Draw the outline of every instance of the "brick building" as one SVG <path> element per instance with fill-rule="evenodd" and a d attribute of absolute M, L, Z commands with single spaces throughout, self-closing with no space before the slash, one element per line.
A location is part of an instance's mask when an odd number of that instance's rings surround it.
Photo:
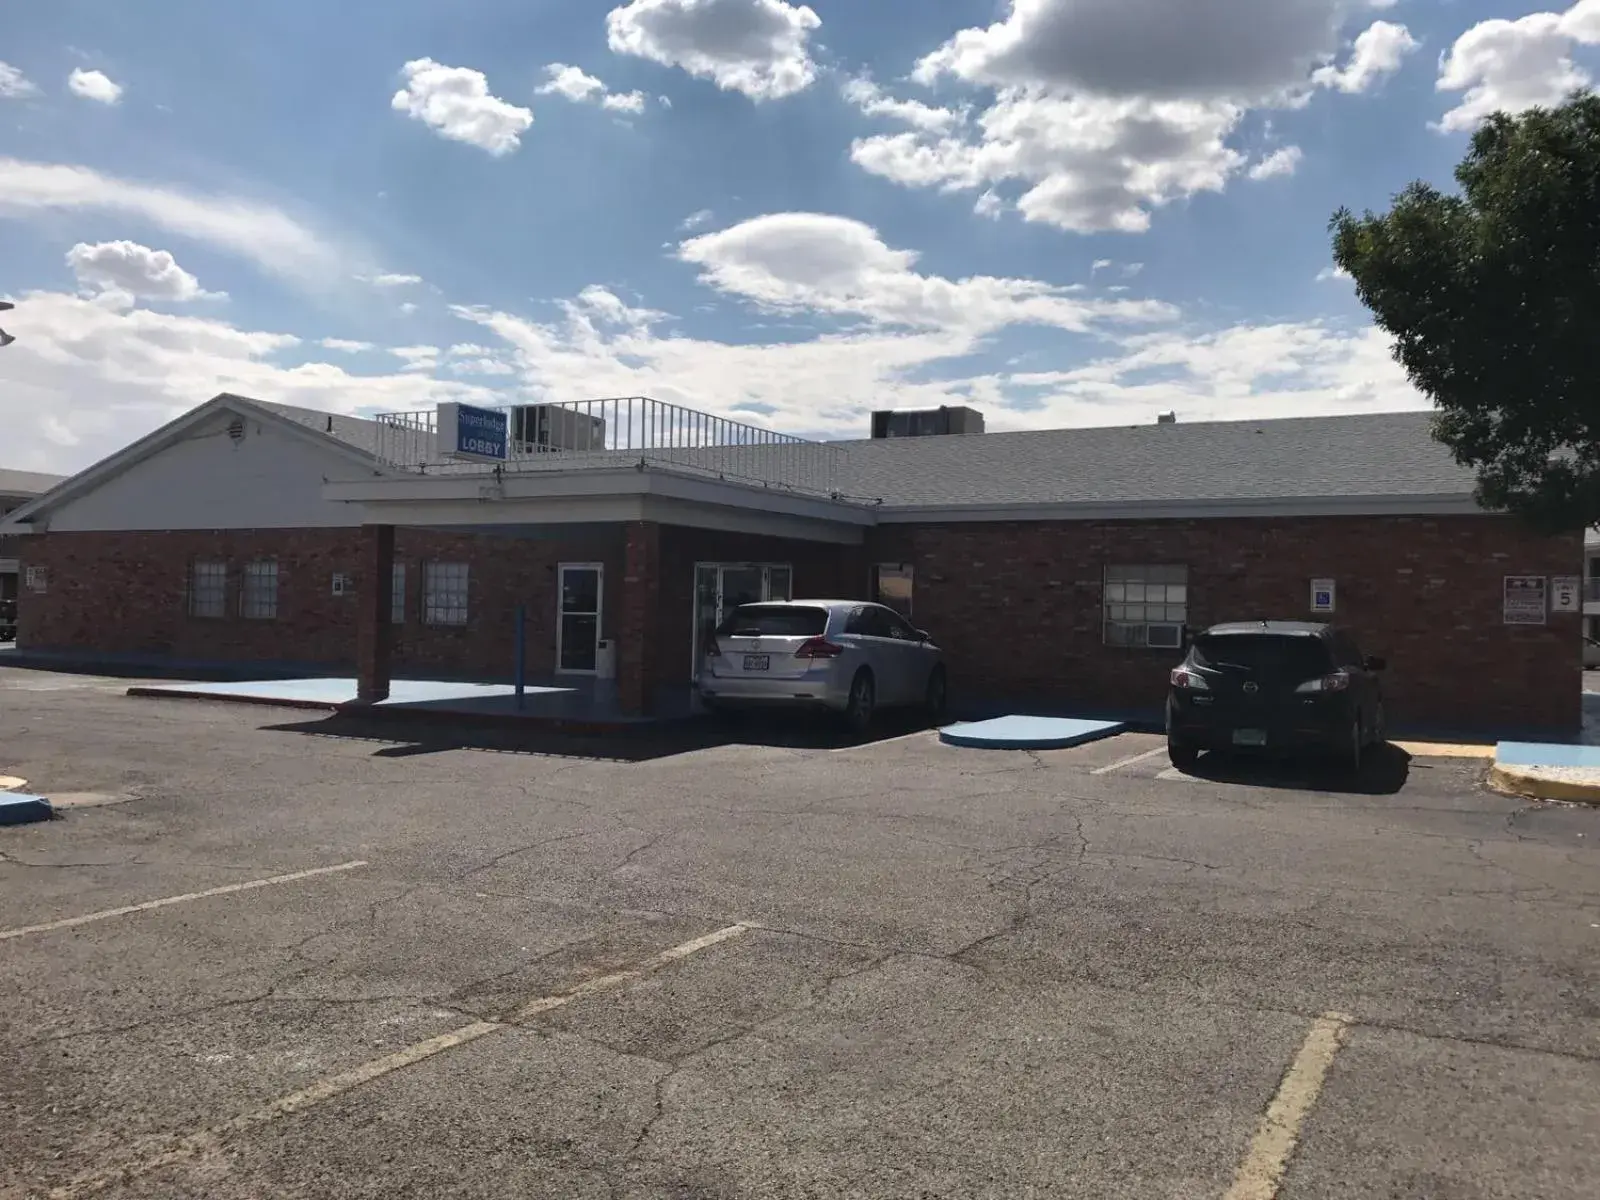
<path fill-rule="evenodd" d="M 1311 581 L 1335 582 L 1335 621 L 1352 628 L 1365 648 L 1388 659 L 1392 727 L 1570 735 L 1581 724 L 1580 613 L 1508 611 L 1506 578 L 1580 575 L 1582 536 L 1544 537 L 1474 506 L 1471 478 L 1430 438 L 1426 413 L 807 443 L 641 399 L 515 411 L 507 460 L 489 465 L 445 454 L 433 413 L 350 419 L 222 395 L 22 508 L 9 519 L 42 586 L 21 598 L 21 649 L 356 670 L 366 695 L 382 694 L 391 674 L 508 680 L 521 612 L 529 677 L 581 679 L 614 672 L 624 707 L 645 712 L 687 693 L 703 636 L 734 604 L 764 598 L 870 595 L 906 609 L 944 648 L 958 702 L 1142 713 L 1157 710 L 1183 629 L 1228 619 L 1311 617 Z"/>

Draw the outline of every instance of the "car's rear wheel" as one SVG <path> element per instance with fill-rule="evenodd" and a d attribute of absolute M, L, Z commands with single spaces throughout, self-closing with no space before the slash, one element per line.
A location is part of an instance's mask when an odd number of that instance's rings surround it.
<path fill-rule="evenodd" d="M 926 689 L 924 705 L 927 715 L 936 720 L 943 717 L 947 706 L 947 676 L 944 668 L 940 666 L 935 668 L 931 674 Z"/>
<path fill-rule="evenodd" d="M 846 725 L 855 733 L 862 734 L 869 730 L 875 711 L 875 686 L 871 673 L 862 668 L 853 679 L 845 714 Z"/>
<path fill-rule="evenodd" d="M 1199 748 L 1190 743 L 1175 739 L 1169 737 L 1167 745 L 1169 759 L 1173 766 L 1181 770 L 1187 770 L 1195 766 L 1198 761 L 1200 754 Z"/>

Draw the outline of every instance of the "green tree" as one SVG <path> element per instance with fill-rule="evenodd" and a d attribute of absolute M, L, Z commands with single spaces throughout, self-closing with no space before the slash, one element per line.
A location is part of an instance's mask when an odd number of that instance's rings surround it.
<path fill-rule="evenodd" d="M 1580 92 L 1560 107 L 1491 116 L 1478 131 L 1456 173 L 1460 195 L 1447 195 L 1424 182 L 1410 184 L 1385 214 L 1338 212 L 1331 221 L 1334 260 L 1353 278 L 1359 297 L 1396 341 L 1394 354 L 1416 386 L 1436 403 L 1435 436 L 1478 475 L 1478 500 L 1486 506 L 1517 513 L 1548 532 L 1577 529 L 1600 523 L 1600 97 Z"/>

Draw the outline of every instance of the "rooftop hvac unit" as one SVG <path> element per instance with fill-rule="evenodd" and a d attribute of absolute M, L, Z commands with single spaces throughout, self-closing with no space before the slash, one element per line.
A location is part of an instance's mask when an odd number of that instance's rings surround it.
<path fill-rule="evenodd" d="M 606 449 L 606 424 L 603 418 L 592 416 L 585 412 L 557 405 L 520 405 L 511 409 L 511 437 L 513 453 L 600 451 Z"/>

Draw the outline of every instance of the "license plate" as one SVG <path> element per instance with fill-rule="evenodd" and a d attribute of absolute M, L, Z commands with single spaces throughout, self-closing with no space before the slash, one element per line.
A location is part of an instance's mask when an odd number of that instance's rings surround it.
<path fill-rule="evenodd" d="M 1232 740 L 1234 745 L 1243 746 L 1265 746 L 1267 742 L 1267 735 L 1265 731 L 1248 729 L 1238 729 L 1233 732 Z"/>
<path fill-rule="evenodd" d="M 770 667 L 770 655 L 745 655 L 743 659 L 743 670 L 748 671 L 768 671 Z"/>

